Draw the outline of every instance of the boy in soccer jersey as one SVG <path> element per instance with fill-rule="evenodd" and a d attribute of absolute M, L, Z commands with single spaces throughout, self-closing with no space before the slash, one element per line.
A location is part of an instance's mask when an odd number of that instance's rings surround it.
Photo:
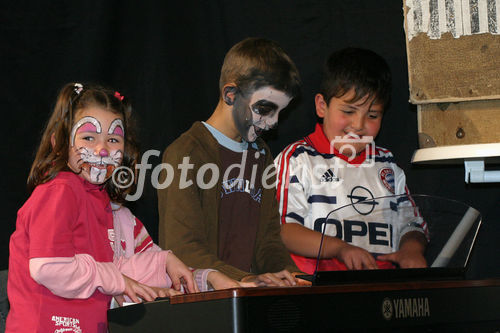
<path fill-rule="evenodd" d="M 349 48 L 332 53 L 325 64 L 320 91 L 315 97 L 316 114 L 320 119 L 313 133 L 285 148 L 275 159 L 278 173 L 277 195 L 281 217 L 281 236 L 297 266 L 303 271 L 311 274 L 315 271 L 323 223 L 328 213 L 337 208 L 360 201 L 364 198 L 369 199 L 396 194 L 408 194 L 403 170 L 396 165 L 394 158 L 389 150 L 376 146 L 373 141 L 379 132 L 384 111 L 390 102 L 391 84 L 391 73 L 385 60 L 370 50 Z M 376 228 L 358 221 L 351 221 L 339 210 L 336 217 L 337 225 L 327 227 L 318 270 L 351 270 L 402 267 L 407 268 L 426 267 L 426 261 L 423 255 L 427 243 L 425 223 L 421 218 L 412 223 L 402 223 L 394 225 L 389 222 L 377 223 Z M 385 199 L 373 204 L 390 206 L 390 199 Z"/>

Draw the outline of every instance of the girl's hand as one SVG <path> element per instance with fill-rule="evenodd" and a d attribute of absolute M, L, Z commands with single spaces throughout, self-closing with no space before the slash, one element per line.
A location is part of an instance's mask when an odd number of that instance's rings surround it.
<path fill-rule="evenodd" d="M 168 253 L 166 261 L 166 270 L 172 282 L 173 289 L 180 291 L 181 289 L 181 284 L 183 285 L 185 290 L 190 293 L 200 292 L 195 282 L 191 270 L 179 259 L 172 253 Z"/>
<path fill-rule="evenodd" d="M 169 297 L 177 295 L 182 295 L 182 293 L 173 289 L 169 288 L 152 287 L 148 287 L 150 288 L 155 292 L 157 296 L 155 297 Z M 114 296 L 115 299 L 119 306 L 123 306 L 123 304 L 128 301 L 125 297 L 125 293 L 123 294 Z M 131 280 L 130 278 L 127 279 Z"/>
<path fill-rule="evenodd" d="M 230 278 L 224 274 L 220 272 L 216 271 L 212 271 L 208 273 L 207 278 L 208 283 L 216 290 L 225 289 L 245 287 L 257 287 L 257 284 L 254 282 L 240 282 Z"/>
<path fill-rule="evenodd" d="M 123 307 L 123 303 L 124 304 L 126 300 L 125 301 L 125 297 L 122 293 L 122 295 L 118 295 L 114 296 L 114 298 L 120 307 Z"/>
<path fill-rule="evenodd" d="M 157 294 L 158 296 L 156 297 L 169 297 L 177 295 L 182 295 L 183 293 L 174 289 L 170 288 L 151 287 Z"/>
<path fill-rule="evenodd" d="M 128 296 L 133 302 L 139 303 L 143 301 L 153 301 L 158 295 L 157 291 L 153 288 L 143 284 L 122 274 L 125 282 L 125 288 L 124 295 Z"/>

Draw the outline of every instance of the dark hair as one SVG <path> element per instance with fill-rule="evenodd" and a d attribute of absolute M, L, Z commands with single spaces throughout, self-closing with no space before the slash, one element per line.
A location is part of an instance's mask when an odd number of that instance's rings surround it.
<path fill-rule="evenodd" d="M 335 52 L 330 55 L 325 64 L 320 88 L 320 92 L 323 96 L 324 100 L 329 103 L 332 97 L 341 97 L 354 87 L 355 93 L 355 97 L 349 102 L 355 102 L 367 95 L 371 98 L 375 95 L 375 102 L 383 104 L 385 109 L 389 106 L 391 97 L 392 81 L 389 67 L 384 59 L 376 53 L 370 50 L 358 48 L 346 48 Z"/>
<path fill-rule="evenodd" d="M 281 47 L 276 42 L 261 38 L 247 38 L 234 45 L 228 52 L 225 57 L 221 72 L 219 83 L 219 88 L 222 93 L 223 86 L 228 83 L 235 83 L 241 91 L 246 91 L 249 89 L 257 89 L 265 86 L 269 86 L 282 91 L 293 98 L 298 96 L 300 92 L 300 75 L 295 65 L 291 59 Z"/>
<path fill-rule="evenodd" d="M 135 124 L 132 115 L 132 109 L 127 100 L 112 90 L 96 85 L 83 85 L 76 83 L 68 83 L 61 90 L 58 95 L 55 107 L 45 129 L 27 180 L 28 191 L 32 192 L 36 186 L 47 182 L 54 178 L 59 171 L 72 171 L 67 165 L 71 131 L 74 124 L 76 112 L 91 107 L 99 107 L 121 116 L 123 120 L 125 135 L 124 153 L 121 165 L 134 170 L 139 156 L 139 149 L 136 141 Z M 104 185 L 112 201 L 124 203 L 126 194 L 135 190 L 135 185 L 125 188 L 117 187 L 113 182 L 108 180 Z M 51 140 L 53 135 L 55 143 L 53 147 Z"/>

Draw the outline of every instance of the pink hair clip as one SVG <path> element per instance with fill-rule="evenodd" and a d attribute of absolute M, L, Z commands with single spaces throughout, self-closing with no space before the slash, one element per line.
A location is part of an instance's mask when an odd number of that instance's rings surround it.
<path fill-rule="evenodd" d="M 116 91 L 114 95 L 114 97 L 115 97 L 121 101 L 123 101 L 124 97 L 125 96 L 123 96 L 118 92 Z"/>

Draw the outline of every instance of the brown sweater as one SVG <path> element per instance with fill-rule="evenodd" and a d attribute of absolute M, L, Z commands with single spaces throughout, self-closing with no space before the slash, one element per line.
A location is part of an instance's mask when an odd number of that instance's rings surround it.
<path fill-rule="evenodd" d="M 246 272 L 225 263 L 217 257 L 218 249 L 218 237 L 219 205 L 222 174 L 215 186 L 205 189 L 199 187 L 196 180 L 199 168 L 208 163 L 213 163 L 220 168 L 219 145 L 217 141 L 201 122 L 195 122 L 191 128 L 168 146 L 163 155 L 163 163 L 168 163 L 173 167 L 174 173 L 172 182 L 167 188 L 158 190 L 159 219 L 159 242 L 161 247 L 172 250 L 183 262 L 192 267 L 199 268 L 211 268 L 216 269 L 234 279 L 240 280 L 244 276 L 269 272 L 276 272 L 286 269 L 291 272 L 299 271 L 292 260 L 280 237 L 279 213 L 275 193 L 275 187 L 263 190 L 259 224 L 252 261 L 252 272 Z M 265 149 L 266 167 L 274 162 L 268 146 L 259 138 L 256 144 L 261 148 Z M 189 157 L 188 163 L 193 165 L 184 176 L 178 167 L 185 157 Z M 180 178 L 193 182 L 190 186 L 180 189 Z M 204 184 L 208 183 L 212 176 L 212 172 L 208 171 L 204 173 Z M 166 174 L 164 171 L 160 178 L 160 185 L 165 180 Z M 274 181 L 274 177 L 268 180 L 269 184 Z"/>

